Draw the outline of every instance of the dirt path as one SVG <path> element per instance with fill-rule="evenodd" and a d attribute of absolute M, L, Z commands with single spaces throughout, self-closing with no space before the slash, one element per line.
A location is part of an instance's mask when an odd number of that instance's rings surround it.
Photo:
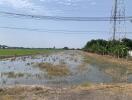
<path fill-rule="evenodd" d="M 40 86 L 22 86 L 8 87 L 0 89 L 0 100 L 131 100 L 132 96 L 132 84 L 119 84 L 115 85 L 95 85 L 83 86 L 79 86 L 67 88 L 59 89 L 60 88 L 55 88 Z"/>

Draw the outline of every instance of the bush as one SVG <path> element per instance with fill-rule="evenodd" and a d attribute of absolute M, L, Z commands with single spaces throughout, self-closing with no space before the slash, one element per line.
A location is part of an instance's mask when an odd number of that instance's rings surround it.
<path fill-rule="evenodd" d="M 128 54 L 128 50 L 131 49 L 132 49 L 132 40 L 128 39 L 122 39 L 122 41 L 116 41 L 118 40 L 112 41 L 108 41 L 100 39 L 96 40 L 92 40 L 87 43 L 83 49 L 83 50 L 94 53 L 105 55 L 109 55 L 114 56 L 119 58 L 126 57 Z"/>

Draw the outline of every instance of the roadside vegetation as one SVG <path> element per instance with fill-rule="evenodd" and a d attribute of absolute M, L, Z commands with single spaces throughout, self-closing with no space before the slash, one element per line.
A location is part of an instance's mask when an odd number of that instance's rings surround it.
<path fill-rule="evenodd" d="M 131 50 L 132 50 L 132 40 L 130 39 L 125 38 L 120 41 L 117 40 L 111 41 L 112 40 L 108 41 L 101 39 L 96 40 L 92 40 L 87 43 L 83 49 L 84 50 L 88 52 L 95 53 L 103 55 L 108 55 L 113 56 L 119 58 L 124 58 L 128 56 L 128 51 Z"/>

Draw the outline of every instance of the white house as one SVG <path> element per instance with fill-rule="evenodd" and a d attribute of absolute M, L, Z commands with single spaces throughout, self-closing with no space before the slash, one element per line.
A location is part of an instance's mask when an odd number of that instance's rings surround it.
<path fill-rule="evenodd" d="M 132 51 L 127 52 L 130 54 L 128 55 L 132 57 Z"/>

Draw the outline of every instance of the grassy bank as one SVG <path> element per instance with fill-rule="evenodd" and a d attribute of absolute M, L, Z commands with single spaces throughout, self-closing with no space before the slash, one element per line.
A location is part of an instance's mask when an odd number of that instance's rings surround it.
<path fill-rule="evenodd" d="M 0 56 L 1 58 L 14 56 L 18 56 L 29 55 L 40 54 L 44 54 L 49 53 L 54 51 L 58 51 L 56 50 L 42 49 L 0 49 Z"/>
<path fill-rule="evenodd" d="M 111 56 L 105 55 L 101 55 L 93 53 L 84 52 L 85 56 L 85 61 L 88 62 L 92 63 L 101 64 L 108 67 L 109 66 L 122 67 L 132 70 L 132 61 L 129 61 L 123 58 L 118 58 L 118 59 Z"/>

